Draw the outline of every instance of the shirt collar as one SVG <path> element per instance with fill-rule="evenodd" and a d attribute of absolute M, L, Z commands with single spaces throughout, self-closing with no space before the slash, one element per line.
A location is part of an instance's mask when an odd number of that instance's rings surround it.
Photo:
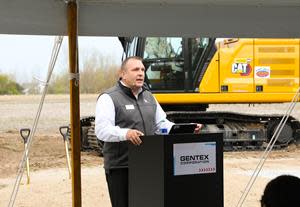
<path fill-rule="evenodd" d="M 134 95 L 129 87 L 121 80 L 118 82 L 122 83 L 120 84 L 125 87 L 131 91 L 131 92 L 136 98 L 137 99 L 139 94 L 144 90 L 143 87 L 139 89 L 138 93 L 136 94 L 138 95 Z"/>

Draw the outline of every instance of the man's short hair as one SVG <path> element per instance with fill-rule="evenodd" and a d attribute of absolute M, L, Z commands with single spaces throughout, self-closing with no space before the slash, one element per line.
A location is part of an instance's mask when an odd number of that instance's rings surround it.
<path fill-rule="evenodd" d="M 122 70 L 126 69 L 126 65 L 129 60 L 133 59 L 142 61 L 143 59 L 141 57 L 137 56 L 129 56 L 131 57 L 127 57 L 122 63 L 121 66 L 121 70 Z"/>
<path fill-rule="evenodd" d="M 274 179 L 269 182 L 266 187 L 262 196 L 261 201 L 261 206 L 264 207 L 288 207 L 299 206 L 300 204 L 300 194 L 299 196 L 300 188 L 300 179 L 297 177 L 289 175 L 281 175 Z"/>

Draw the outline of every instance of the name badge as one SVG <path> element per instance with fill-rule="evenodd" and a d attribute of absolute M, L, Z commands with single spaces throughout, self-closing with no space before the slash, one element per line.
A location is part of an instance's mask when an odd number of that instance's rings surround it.
<path fill-rule="evenodd" d="M 133 110 L 134 109 L 134 105 L 125 105 L 126 110 Z"/>

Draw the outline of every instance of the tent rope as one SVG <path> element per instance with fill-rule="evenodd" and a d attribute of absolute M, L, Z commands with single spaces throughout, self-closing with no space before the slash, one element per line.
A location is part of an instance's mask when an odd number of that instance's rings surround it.
<path fill-rule="evenodd" d="M 278 139 L 278 138 L 280 134 L 290 115 L 299 99 L 300 88 L 299 87 L 288 107 L 285 114 L 278 125 L 271 139 L 261 157 L 258 164 L 255 169 L 242 194 L 238 202 L 237 207 L 242 207 L 244 202 L 246 199 L 248 195 L 262 168 L 269 155 L 269 154 L 272 150 L 274 145 Z"/>
<path fill-rule="evenodd" d="M 32 129 L 27 141 L 27 146 L 24 151 L 23 156 L 19 164 L 17 174 L 16 180 L 15 182 L 8 206 L 9 207 L 13 207 L 15 202 L 24 170 L 24 166 L 29 154 L 31 145 L 37 126 L 40 116 L 45 98 L 48 89 L 48 85 L 57 59 L 61 45 L 63 40 L 63 36 L 59 36 L 55 38 L 54 47 L 53 45 L 52 53 L 49 66 L 48 67 L 47 79 L 45 83 L 41 99 L 39 105 L 37 113 L 33 124 Z"/>

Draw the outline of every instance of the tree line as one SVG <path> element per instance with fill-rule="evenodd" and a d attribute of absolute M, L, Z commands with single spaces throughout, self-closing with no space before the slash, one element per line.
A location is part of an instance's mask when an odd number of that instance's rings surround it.
<path fill-rule="evenodd" d="M 118 72 L 120 68 L 108 57 L 104 57 L 96 53 L 91 54 L 93 55 L 88 55 L 84 60 L 82 64 L 82 68 L 80 70 L 80 93 L 101 93 L 106 89 L 114 85 L 119 76 Z M 27 83 L 21 85 L 16 82 L 13 77 L 4 74 L 0 74 L 0 95 L 7 94 L 37 94 L 41 93 L 43 87 L 38 80 L 32 79 L 31 82 Z M 58 74 L 53 74 L 50 81 L 48 89 L 48 94 L 64 94 L 69 93 L 70 89 L 69 84 L 69 71 L 67 66 L 64 71 Z"/>

